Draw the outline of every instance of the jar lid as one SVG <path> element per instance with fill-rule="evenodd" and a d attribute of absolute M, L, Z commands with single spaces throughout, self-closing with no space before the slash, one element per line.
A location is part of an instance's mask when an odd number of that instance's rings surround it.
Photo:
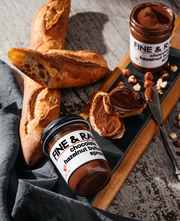
<path fill-rule="evenodd" d="M 46 144 L 46 143 L 49 138 L 56 130 L 65 125 L 72 122 L 77 121 L 82 121 L 88 125 L 90 129 L 90 126 L 88 122 L 84 120 L 85 119 L 81 116 L 77 114 L 72 114 L 68 115 L 62 116 L 55 120 L 50 123 L 44 130 L 41 136 L 41 143 L 43 147 L 43 150 L 46 155 L 48 155 L 47 150 L 47 148 L 45 148 Z"/>

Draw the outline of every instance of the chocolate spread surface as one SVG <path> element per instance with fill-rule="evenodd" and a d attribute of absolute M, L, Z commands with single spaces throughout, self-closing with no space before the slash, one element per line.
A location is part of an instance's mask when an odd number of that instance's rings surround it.
<path fill-rule="evenodd" d="M 126 86 L 121 86 L 123 87 L 117 87 L 112 90 L 106 97 L 106 103 L 113 111 L 117 111 L 128 112 L 136 111 L 142 108 L 144 103 L 146 102 L 143 96 L 138 92 L 134 90 L 133 90 Z"/>
<path fill-rule="evenodd" d="M 147 7 L 141 9 L 137 14 L 137 22 L 145 27 L 152 28 L 158 28 L 163 26 L 169 23 L 170 21 L 170 16 L 168 10 L 168 8 L 164 6 L 156 5 L 156 6 L 152 4 Z"/>
<path fill-rule="evenodd" d="M 114 116 L 109 115 L 105 110 L 104 108 L 103 101 L 103 97 L 104 96 L 100 95 L 98 96 L 97 96 L 93 103 L 93 115 L 96 128 L 103 137 L 110 138 L 116 135 L 121 133 L 123 125 L 124 125 L 123 120 Z"/>

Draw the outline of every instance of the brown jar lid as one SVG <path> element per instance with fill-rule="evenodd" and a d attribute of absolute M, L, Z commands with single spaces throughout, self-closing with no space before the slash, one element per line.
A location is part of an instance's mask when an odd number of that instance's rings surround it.
<path fill-rule="evenodd" d="M 46 145 L 50 138 L 55 134 L 56 130 L 65 125 L 69 123 L 77 121 L 81 121 L 87 124 L 90 129 L 90 126 L 88 122 L 84 120 L 85 119 L 81 116 L 77 114 L 71 114 L 69 115 L 65 115 L 60 117 L 52 122 L 46 127 L 41 136 L 41 143 L 43 147 L 43 150 L 46 155 L 49 155 L 46 146 L 48 145 Z"/>

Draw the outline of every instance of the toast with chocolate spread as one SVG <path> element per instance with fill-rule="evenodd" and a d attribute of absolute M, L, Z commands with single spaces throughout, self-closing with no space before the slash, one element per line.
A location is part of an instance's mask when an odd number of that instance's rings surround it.
<path fill-rule="evenodd" d="M 105 95 L 103 98 L 104 107 L 107 113 L 111 115 L 113 115 L 117 117 L 128 117 L 140 114 L 147 105 L 145 98 L 139 92 L 132 89 L 126 86 L 120 86 L 122 87 L 117 87 L 113 89 L 110 93 Z"/>
<path fill-rule="evenodd" d="M 93 128 L 99 135 L 104 137 L 107 138 L 115 139 L 119 139 L 124 135 L 125 129 L 123 119 L 115 116 L 110 115 L 105 111 L 103 101 L 104 96 L 107 96 L 107 93 L 101 92 L 97 92 L 94 97 L 92 101 L 92 102 L 89 115 L 90 122 Z"/>

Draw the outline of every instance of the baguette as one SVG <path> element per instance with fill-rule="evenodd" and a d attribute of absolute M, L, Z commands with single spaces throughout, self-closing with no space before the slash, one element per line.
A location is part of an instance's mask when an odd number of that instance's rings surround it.
<path fill-rule="evenodd" d="M 56 89 L 50 89 L 42 87 L 42 86 L 29 78 L 30 77 L 25 76 L 24 81 L 24 95 L 22 113 L 20 124 L 20 137 L 23 157 L 25 165 L 28 169 L 32 167 L 44 157 L 44 155 L 40 141 L 41 135 L 43 131 L 49 123 L 59 117 L 60 111 L 60 106 L 61 94 L 60 90 Z M 30 48 L 34 50 L 41 51 L 47 51 L 54 48 L 59 49 L 64 49 L 67 28 L 68 24 L 70 8 L 70 0 L 59 0 L 53 1 L 53 0 L 46 3 L 36 14 L 33 22 L 31 28 L 31 37 Z M 14 56 L 13 54 L 10 56 Z"/>
<path fill-rule="evenodd" d="M 70 0 L 51 0 L 48 2 L 38 10 L 33 21 L 31 28 L 31 37 L 30 48 L 38 51 L 45 52 L 52 49 L 60 49 L 60 50 L 65 48 L 65 42 L 68 24 L 69 19 L 70 7 Z"/>
<path fill-rule="evenodd" d="M 134 90 L 126 86 L 119 86 L 115 88 L 110 92 L 110 93 L 103 97 L 104 108 L 108 114 L 113 115 L 117 117 L 128 117 L 140 114 L 147 105 L 145 98 L 137 91 Z"/>
<path fill-rule="evenodd" d="M 105 111 L 103 101 L 103 97 L 107 95 L 107 93 L 101 92 L 97 92 L 94 97 L 90 110 L 89 115 L 90 122 L 94 130 L 101 136 L 112 139 L 119 139 L 124 135 L 125 129 L 124 123 L 122 119 L 123 118 L 119 118 L 110 115 Z"/>
<path fill-rule="evenodd" d="M 108 72 L 108 67 L 106 62 L 103 57 L 99 54 L 95 52 L 91 51 L 79 51 L 55 50 L 51 50 L 42 53 L 34 50 L 22 48 L 13 48 L 9 50 L 8 55 L 12 63 L 25 74 L 32 79 L 41 85 L 45 87 L 52 88 L 63 88 L 78 87 L 90 84 L 100 80 L 106 76 Z"/>
<path fill-rule="evenodd" d="M 44 130 L 48 124 L 59 117 L 60 109 L 60 105 L 61 95 L 60 90 L 52 89 L 45 88 L 30 79 L 27 76 L 24 80 L 24 95 L 22 113 L 20 123 L 20 135 L 23 157 L 26 167 L 30 168 L 42 159 L 44 155 L 40 141 L 41 135 Z"/>

